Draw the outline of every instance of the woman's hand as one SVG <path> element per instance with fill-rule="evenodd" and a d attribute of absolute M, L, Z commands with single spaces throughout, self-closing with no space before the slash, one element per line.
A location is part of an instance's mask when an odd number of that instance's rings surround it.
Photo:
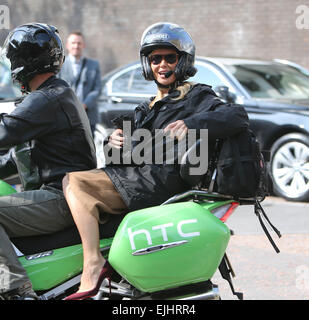
<path fill-rule="evenodd" d="M 164 134 L 165 133 L 169 131 L 170 133 L 170 137 L 173 138 L 177 138 L 179 141 L 183 139 L 187 133 L 188 131 L 188 129 L 186 125 L 183 120 L 178 120 L 174 122 L 169 124 L 164 130 Z"/>
<path fill-rule="evenodd" d="M 108 145 L 117 149 L 121 149 L 123 145 L 124 138 L 123 137 L 123 133 L 122 129 L 116 129 L 109 137 Z"/>

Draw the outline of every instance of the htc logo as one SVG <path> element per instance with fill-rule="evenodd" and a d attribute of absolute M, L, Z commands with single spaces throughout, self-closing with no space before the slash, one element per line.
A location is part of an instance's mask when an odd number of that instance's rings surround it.
<path fill-rule="evenodd" d="M 160 225 L 154 226 L 152 228 L 153 232 L 158 230 L 161 232 L 162 238 L 165 242 L 169 241 L 168 236 L 168 230 L 172 230 L 173 227 L 173 232 L 175 232 L 175 227 L 179 236 L 183 238 L 188 238 L 200 236 L 200 232 L 184 232 L 183 230 L 183 226 L 186 225 L 190 224 L 197 223 L 197 219 L 191 219 L 189 220 L 184 220 L 180 221 L 176 226 L 172 222 Z M 128 235 L 132 250 L 136 250 L 136 246 L 134 240 L 135 236 L 139 235 L 144 234 L 148 245 L 152 245 L 152 240 L 151 231 L 145 230 L 147 229 L 142 229 L 134 231 L 133 232 L 131 228 L 128 228 Z"/>

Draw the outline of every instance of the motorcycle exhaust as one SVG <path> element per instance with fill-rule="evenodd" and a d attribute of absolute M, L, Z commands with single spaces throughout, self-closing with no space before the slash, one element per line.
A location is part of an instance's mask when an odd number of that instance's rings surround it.
<path fill-rule="evenodd" d="M 207 292 L 194 295 L 190 295 L 185 297 L 176 297 L 175 300 L 220 300 L 220 296 L 218 286 L 214 285 L 213 284 L 213 289 L 208 291 Z"/>
<path fill-rule="evenodd" d="M 121 283 L 117 284 L 113 280 L 111 284 L 111 293 L 116 295 L 121 296 L 125 299 L 130 300 L 183 300 L 220 300 L 220 296 L 218 286 L 209 282 L 195 285 L 191 286 L 187 286 L 180 288 L 169 290 L 163 291 L 159 293 L 149 294 L 144 294 L 136 290 L 132 290 L 125 283 Z M 109 290 L 110 290 L 107 286 L 107 283 L 103 283 L 100 289 L 100 293 L 95 297 L 95 300 L 101 300 L 105 294 L 108 299 Z"/>

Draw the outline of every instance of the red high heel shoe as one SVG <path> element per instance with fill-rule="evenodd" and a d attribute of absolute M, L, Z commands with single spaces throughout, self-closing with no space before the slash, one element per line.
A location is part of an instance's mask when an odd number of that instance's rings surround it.
<path fill-rule="evenodd" d="M 114 270 L 107 260 L 103 266 L 96 285 L 92 290 L 82 292 L 78 292 L 70 295 L 67 297 L 63 299 L 66 300 L 82 300 L 93 297 L 97 294 L 104 279 L 107 278 L 109 281 L 109 288 L 110 286 L 111 279 L 110 278 L 114 271 Z"/>

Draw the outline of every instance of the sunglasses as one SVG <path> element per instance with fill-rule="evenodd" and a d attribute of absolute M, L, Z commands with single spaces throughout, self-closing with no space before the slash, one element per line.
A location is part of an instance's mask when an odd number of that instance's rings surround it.
<path fill-rule="evenodd" d="M 157 54 L 151 55 L 149 57 L 150 64 L 151 63 L 155 65 L 156 65 L 160 64 L 163 59 L 169 64 L 173 64 L 177 61 L 178 57 L 178 54 L 174 53 L 170 54 L 164 55 Z"/>

